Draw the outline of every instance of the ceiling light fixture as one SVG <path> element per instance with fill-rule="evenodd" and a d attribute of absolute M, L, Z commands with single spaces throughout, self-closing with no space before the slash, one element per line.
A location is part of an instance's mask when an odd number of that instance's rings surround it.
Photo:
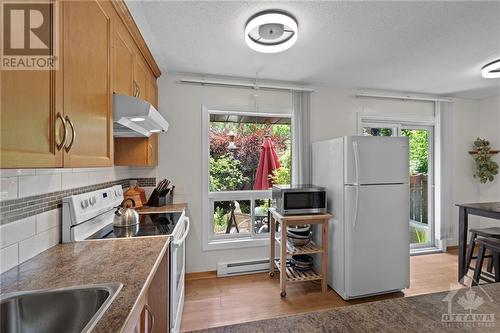
<path fill-rule="evenodd" d="M 491 62 L 482 67 L 482 77 L 485 78 L 500 78 L 500 58 L 496 60 Z"/>
<path fill-rule="evenodd" d="M 278 11 L 264 11 L 257 14 L 250 18 L 245 27 L 245 41 L 250 48 L 256 51 L 264 53 L 277 53 L 285 50 L 294 45 L 297 40 L 298 34 L 298 27 L 296 19 L 288 14 Z"/>
<path fill-rule="evenodd" d="M 159 129 L 153 129 L 149 131 L 152 133 L 157 133 L 162 131 Z"/>
<path fill-rule="evenodd" d="M 137 117 L 129 119 L 133 122 L 141 122 L 145 120 L 145 118 L 140 117 Z"/>

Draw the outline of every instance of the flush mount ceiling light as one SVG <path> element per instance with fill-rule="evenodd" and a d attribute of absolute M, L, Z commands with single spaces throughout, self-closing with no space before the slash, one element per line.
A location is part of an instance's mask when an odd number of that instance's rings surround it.
<path fill-rule="evenodd" d="M 297 39 L 298 31 L 297 21 L 291 15 L 277 11 L 265 11 L 257 14 L 250 18 L 245 27 L 245 41 L 250 48 L 256 51 L 264 53 L 275 53 L 283 51 L 294 45 Z"/>
<path fill-rule="evenodd" d="M 500 78 L 500 58 L 496 60 L 491 62 L 482 67 L 482 77 L 485 78 Z"/>

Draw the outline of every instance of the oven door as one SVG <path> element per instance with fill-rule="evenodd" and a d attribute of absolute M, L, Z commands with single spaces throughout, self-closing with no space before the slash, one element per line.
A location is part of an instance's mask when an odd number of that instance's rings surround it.
<path fill-rule="evenodd" d="M 190 225 L 190 219 L 183 214 L 180 219 L 177 226 L 174 231 L 170 248 L 170 333 L 179 333 L 184 300 L 185 266 L 185 241 L 189 231 Z"/>

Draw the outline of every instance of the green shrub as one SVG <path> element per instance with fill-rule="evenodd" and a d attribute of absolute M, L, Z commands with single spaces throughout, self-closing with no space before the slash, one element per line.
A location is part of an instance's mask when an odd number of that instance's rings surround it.
<path fill-rule="evenodd" d="M 243 175 L 241 162 L 237 160 L 229 153 L 218 158 L 210 158 L 210 191 L 224 191 L 239 190 L 244 183 L 248 181 L 248 178 Z"/>

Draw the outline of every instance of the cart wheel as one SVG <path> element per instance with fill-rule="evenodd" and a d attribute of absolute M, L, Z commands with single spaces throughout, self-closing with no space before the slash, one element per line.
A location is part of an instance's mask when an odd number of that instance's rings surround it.
<path fill-rule="evenodd" d="M 270 277 L 274 277 L 275 275 L 275 273 L 274 272 L 270 272 L 269 275 Z"/>
<path fill-rule="evenodd" d="M 281 297 L 285 297 L 286 296 L 286 292 L 285 291 L 281 291 L 280 295 Z"/>

